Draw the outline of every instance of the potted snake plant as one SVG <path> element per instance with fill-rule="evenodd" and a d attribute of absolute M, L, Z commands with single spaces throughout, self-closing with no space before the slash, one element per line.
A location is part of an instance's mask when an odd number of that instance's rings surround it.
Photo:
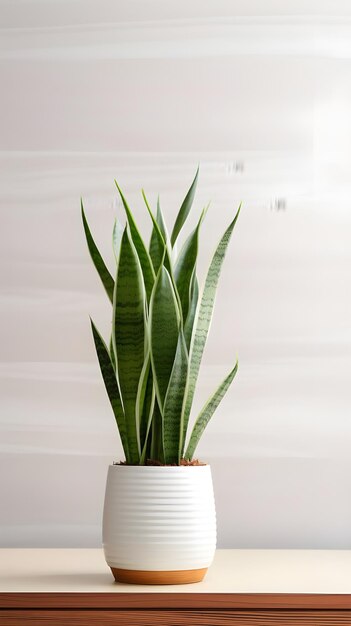
<path fill-rule="evenodd" d="M 196 418 L 189 434 L 189 419 L 201 362 L 213 312 L 217 285 L 226 251 L 239 214 L 239 208 L 218 244 L 200 293 L 197 276 L 197 264 L 199 237 L 206 210 L 202 210 L 196 226 L 188 236 L 177 256 L 175 245 L 192 207 L 198 178 L 198 170 L 180 208 L 169 236 L 158 199 L 155 215 L 151 209 L 144 192 L 143 197 L 152 222 L 152 232 L 149 246 L 144 242 L 126 198 L 116 183 L 125 213 L 126 223 L 115 220 L 112 240 L 116 266 L 112 276 L 94 242 L 81 201 L 83 225 L 90 255 L 111 304 L 112 314 L 112 334 L 106 342 L 91 320 L 91 328 L 103 380 L 113 411 L 126 459 L 108 466 L 103 519 L 103 545 L 106 560 L 116 580 L 121 582 L 151 584 L 173 584 L 201 581 L 213 559 L 216 545 L 216 517 L 210 465 L 194 459 L 196 447 L 205 428 L 236 375 L 238 361 L 209 398 Z"/>

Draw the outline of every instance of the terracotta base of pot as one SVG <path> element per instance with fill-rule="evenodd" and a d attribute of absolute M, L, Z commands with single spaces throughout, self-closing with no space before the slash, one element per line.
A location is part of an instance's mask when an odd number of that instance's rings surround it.
<path fill-rule="evenodd" d="M 111 567 L 112 572 L 116 582 L 143 585 L 171 585 L 195 583 L 203 580 L 208 568 L 190 570 L 168 571 L 149 571 L 129 570 Z"/>

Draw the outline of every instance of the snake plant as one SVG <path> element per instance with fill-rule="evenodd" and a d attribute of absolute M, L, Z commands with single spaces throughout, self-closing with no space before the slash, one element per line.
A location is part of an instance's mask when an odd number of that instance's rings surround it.
<path fill-rule="evenodd" d="M 117 424 L 127 464 L 179 464 L 191 461 L 202 433 L 237 373 L 238 361 L 208 400 L 195 420 L 191 435 L 187 437 L 190 414 L 203 353 L 213 312 L 216 290 L 225 254 L 240 211 L 240 206 L 217 246 L 206 276 L 203 289 L 199 292 L 197 269 L 199 237 L 206 210 L 202 211 L 196 226 L 186 239 L 177 256 L 175 245 L 192 207 L 198 178 L 198 170 L 182 204 L 169 237 L 159 200 L 155 216 L 143 192 L 146 208 L 152 221 L 152 232 L 149 246 L 144 242 L 127 201 L 120 187 L 115 183 L 127 218 L 124 227 L 116 218 L 113 230 L 113 248 L 116 264 L 114 275 L 110 273 L 92 236 L 81 200 L 81 209 L 84 229 L 90 255 L 112 306 L 112 334 L 107 344 L 91 320 L 92 333 L 102 376 Z"/>

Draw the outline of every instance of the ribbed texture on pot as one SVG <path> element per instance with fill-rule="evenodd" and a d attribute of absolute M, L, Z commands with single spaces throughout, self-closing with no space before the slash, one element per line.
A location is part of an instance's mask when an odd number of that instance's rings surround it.
<path fill-rule="evenodd" d="M 103 543 L 106 561 L 110 567 L 134 570 L 180 570 L 206 568 L 212 563 L 216 545 L 216 524 L 215 507 L 210 466 L 162 467 L 109 466 L 106 489 L 103 522 Z"/>

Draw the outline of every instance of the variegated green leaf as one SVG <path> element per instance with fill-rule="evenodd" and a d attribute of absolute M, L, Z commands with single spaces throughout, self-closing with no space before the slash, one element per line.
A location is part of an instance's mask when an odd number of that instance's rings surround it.
<path fill-rule="evenodd" d="M 151 234 L 149 246 L 149 250 L 150 256 L 152 260 L 155 272 L 157 273 L 159 268 L 162 263 L 162 260 L 164 256 L 165 246 L 165 240 L 163 235 L 159 224 L 153 215 L 144 194 L 143 195 L 144 199 L 147 207 L 151 216 L 153 222 L 153 226 Z"/>
<path fill-rule="evenodd" d="M 181 422 L 182 414 L 182 406 L 187 378 L 188 362 L 188 355 L 182 330 L 180 330 L 178 340 L 177 349 L 171 374 L 165 399 L 163 413 L 163 439 L 165 459 L 166 463 L 179 463 L 182 446 L 182 437 L 183 427 Z"/>
<path fill-rule="evenodd" d="M 193 273 L 190 286 L 190 294 L 189 299 L 190 301 L 188 314 L 186 320 L 184 327 L 184 335 L 187 349 L 189 353 L 193 330 L 194 320 L 196 315 L 196 311 L 198 303 L 199 289 L 198 282 L 196 274 L 196 268 L 195 266 Z M 185 443 L 188 423 L 188 421 L 184 421 L 183 414 L 182 415 L 182 423 L 183 431 L 181 445 L 181 449 L 183 452 Z"/>
<path fill-rule="evenodd" d="M 114 370 L 107 347 L 99 332 L 91 319 L 91 324 L 94 341 L 101 372 L 105 386 L 115 417 L 126 459 L 127 462 L 130 462 L 128 442 L 125 418 L 119 390 Z"/>
<path fill-rule="evenodd" d="M 205 214 L 205 209 L 201 214 L 200 218 L 196 227 L 186 240 L 179 254 L 174 272 L 174 276 L 182 308 L 183 319 L 186 320 L 189 308 L 190 283 L 196 266 L 198 251 L 199 230 Z"/>
<path fill-rule="evenodd" d="M 111 334 L 110 340 L 109 351 L 111 362 L 113 366 L 114 370 L 116 370 L 116 359 L 113 346 L 113 337 Z"/>
<path fill-rule="evenodd" d="M 149 414 L 153 383 L 150 359 L 150 354 L 148 352 L 144 362 L 139 381 L 136 402 L 136 417 L 137 429 L 138 443 L 140 454 L 144 445 L 146 430 L 146 423 L 149 417 Z"/>
<path fill-rule="evenodd" d="M 162 265 L 158 273 L 150 301 L 149 324 L 149 330 L 151 361 L 157 398 L 162 413 L 165 397 L 174 361 L 177 346 L 180 317 L 179 308 L 170 276 L 166 268 Z"/>
<path fill-rule="evenodd" d="M 199 289 L 198 280 L 196 274 L 196 268 L 195 266 L 189 288 L 189 307 L 188 312 L 184 326 L 184 334 L 186 345 L 189 352 L 191 340 L 197 304 L 198 303 Z"/>
<path fill-rule="evenodd" d="M 158 250 L 155 258 L 157 258 L 158 270 L 161 264 L 163 264 L 169 273 L 177 300 L 181 318 L 183 322 L 183 316 L 180 296 L 179 295 L 173 270 L 172 259 L 172 255 L 173 251 L 169 249 L 169 243 L 167 234 L 165 239 L 157 222 L 151 210 L 145 195 L 144 191 L 142 191 L 143 197 L 153 223 L 153 232 L 158 242 Z M 165 228 L 162 217 L 161 221 L 163 225 L 163 232 L 165 232 Z M 162 253 L 162 257 L 158 256 Z M 152 242 L 150 241 L 150 246 Z M 158 209 L 160 212 L 159 206 Z"/>
<path fill-rule="evenodd" d="M 218 245 L 213 257 L 206 276 L 204 288 L 200 302 L 197 308 L 190 351 L 190 361 L 187 385 L 184 399 L 183 410 L 183 421 L 185 432 L 187 428 L 197 380 L 204 349 L 212 317 L 215 300 L 216 291 L 222 265 L 232 233 L 240 212 L 240 206 L 233 220 L 225 232 Z"/>
<path fill-rule="evenodd" d="M 126 426 L 130 458 L 132 463 L 139 463 L 139 456 L 138 441 L 136 423 L 135 402 L 137 395 L 140 376 L 144 363 L 145 341 L 145 293 L 142 273 L 138 256 L 126 226 L 121 242 L 113 304 L 113 344 L 117 365 L 118 377 L 126 421 Z"/>
<path fill-rule="evenodd" d="M 162 212 L 160 204 L 160 199 L 158 195 L 157 199 L 157 203 L 156 220 L 164 239 L 167 242 L 169 238 L 166 225 L 165 222 Z"/>
<path fill-rule="evenodd" d="M 124 228 L 120 221 L 116 218 L 114 224 L 112 242 L 113 246 L 113 250 L 116 261 L 117 262 L 119 257 L 120 249 L 121 242 L 124 230 Z"/>
<path fill-rule="evenodd" d="M 206 427 L 214 412 L 223 398 L 235 376 L 238 368 L 238 360 L 234 367 L 207 402 L 201 411 L 194 425 L 189 442 L 185 455 L 185 459 L 192 460 L 195 450 Z"/>
<path fill-rule="evenodd" d="M 149 447 L 150 439 L 150 433 L 155 404 L 155 390 L 153 385 L 152 374 L 150 369 L 147 385 L 146 396 L 146 401 L 144 402 L 144 406 L 142 420 L 143 432 L 141 437 L 141 441 L 144 441 L 140 458 L 140 465 L 145 464 L 146 459 L 147 451 Z"/>
<path fill-rule="evenodd" d="M 162 418 L 160 409 L 158 404 L 157 397 L 155 399 L 154 410 L 152 418 L 152 424 L 151 426 L 152 434 L 150 455 L 152 460 L 156 460 L 164 464 L 164 451 L 163 447 L 162 426 Z"/>
<path fill-rule="evenodd" d="M 148 301 L 149 301 L 154 283 L 155 279 L 155 274 L 150 256 L 148 251 L 137 227 L 132 213 L 123 194 L 116 181 L 114 181 L 118 190 L 125 210 L 129 226 L 132 239 L 139 258 L 144 280 L 145 288 Z"/>
<path fill-rule="evenodd" d="M 199 171 L 199 167 L 198 167 L 193 181 L 184 199 L 177 216 L 173 229 L 171 236 L 171 243 L 172 247 L 173 247 L 182 228 L 186 220 L 191 209 L 195 194 L 197 183 Z"/>
<path fill-rule="evenodd" d="M 155 272 L 158 272 L 160 265 L 163 263 L 171 275 L 172 273 L 172 269 L 169 250 L 168 251 L 167 241 L 165 240 L 158 223 L 154 216 L 146 197 L 144 190 L 142 190 L 142 195 L 146 206 L 153 223 L 153 227 L 151 235 L 149 249 Z"/>
<path fill-rule="evenodd" d="M 114 280 L 111 275 L 96 245 L 91 233 L 85 214 L 82 199 L 81 202 L 81 212 L 85 234 L 88 247 L 90 255 L 104 287 L 107 294 L 111 302 L 113 301 Z"/>

